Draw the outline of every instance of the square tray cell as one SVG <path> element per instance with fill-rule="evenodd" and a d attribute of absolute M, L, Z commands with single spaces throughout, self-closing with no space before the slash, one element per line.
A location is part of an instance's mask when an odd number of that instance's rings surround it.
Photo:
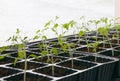
<path fill-rule="evenodd" d="M 35 61 L 45 63 L 50 63 L 51 65 L 51 61 L 50 60 L 52 59 L 50 55 L 49 57 L 47 56 L 43 57 L 39 57 L 38 59 L 32 59 L 32 61 Z M 66 59 L 67 58 L 57 57 L 53 56 L 53 61 L 54 59 L 55 63 L 65 61 Z M 48 58 L 49 58 L 49 59 L 48 60 Z"/>
<path fill-rule="evenodd" d="M 27 62 L 27 70 L 33 69 L 45 66 L 45 64 L 36 63 L 32 62 Z M 15 67 L 14 64 L 6 65 L 13 68 L 17 68 L 25 70 L 24 69 L 24 67 L 25 63 L 23 62 L 20 62 L 16 63 Z"/>
<path fill-rule="evenodd" d="M 19 72 L 20 72 L 20 71 L 7 68 L 0 67 L 0 79 L 2 77 L 9 76 L 13 74 L 15 74 Z"/>
<path fill-rule="evenodd" d="M 115 44 L 120 44 L 120 39 L 114 39 L 109 41 L 112 43 Z"/>
<path fill-rule="evenodd" d="M 37 56 L 40 56 L 40 54 L 35 54 L 30 52 L 26 52 L 26 56 L 28 57 L 29 55 L 33 54 Z M 12 57 L 18 57 L 18 53 L 13 53 L 9 55 Z M 30 58 L 32 58 L 31 56 Z"/>
<path fill-rule="evenodd" d="M 61 53 L 57 55 L 59 56 L 66 57 L 70 57 L 70 54 L 68 53 Z M 80 54 L 73 53 L 73 57 L 82 57 L 86 55 Z"/>
<path fill-rule="evenodd" d="M 30 73 L 26 73 L 26 81 L 51 81 L 53 79 L 46 77 L 45 77 L 38 75 Z M 10 77 L 5 79 L 7 81 L 24 81 L 24 74 L 22 74 L 24 73 L 13 76 Z"/>
<path fill-rule="evenodd" d="M 13 58 L 7 57 L 2 58 L 4 59 L 0 59 L 0 65 L 9 63 L 13 63 L 15 59 Z"/>
<path fill-rule="evenodd" d="M 69 60 L 58 64 L 58 65 L 70 68 L 81 70 L 87 69 L 96 65 L 97 65 L 97 64 L 86 62 L 78 60 L 74 60 L 73 58 L 73 68 L 72 65 L 72 60 Z"/>
<path fill-rule="evenodd" d="M 3 51 L 1 54 L 9 54 L 16 51 L 8 50 Z"/>
<path fill-rule="evenodd" d="M 115 49 L 119 51 L 120 51 L 120 47 L 116 47 Z"/>
<path fill-rule="evenodd" d="M 50 48 L 54 47 L 53 48 L 61 49 L 62 50 L 63 49 L 61 45 L 59 44 L 54 44 L 56 45 L 51 45 Z M 73 49 L 79 47 L 81 47 L 77 44 L 71 43 L 69 43 L 71 49 Z M 70 49 L 68 47 L 65 49 Z M 66 44 L 67 44 L 67 43 L 66 42 Z"/>
<path fill-rule="evenodd" d="M 76 49 L 76 51 L 81 52 L 88 52 L 88 48 L 87 47 L 84 47 Z M 95 49 L 93 47 L 89 47 L 89 53 L 94 53 L 93 49 Z M 102 51 L 106 49 L 98 48 L 96 50 L 97 52 L 101 52 Z"/>
<path fill-rule="evenodd" d="M 106 58 L 99 57 L 95 56 L 97 57 L 93 56 L 87 56 L 85 57 L 78 58 L 80 59 L 89 61 L 94 62 L 101 63 L 105 63 L 107 62 L 114 61 Z M 96 60 L 95 61 L 95 59 L 96 59 Z"/>
<path fill-rule="evenodd" d="M 102 43 L 97 46 L 100 48 L 111 48 L 110 44 L 108 43 Z M 118 45 L 112 44 L 112 48 L 115 47 L 119 46 Z"/>
<path fill-rule="evenodd" d="M 114 56 L 113 56 L 112 51 L 113 50 L 107 50 L 105 51 L 99 53 L 99 54 L 107 56 L 110 56 L 118 58 L 120 59 L 120 51 L 114 50 L 113 53 L 114 51 Z"/>
<path fill-rule="evenodd" d="M 94 37 L 88 36 L 87 38 L 83 38 L 85 41 L 87 39 L 89 41 L 94 41 L 98 40 L 99 41 L 103 41 L 103 38 L 99 37 L 97 37 L 97 38 L 93 36 Z"/>
<path fill-rule="evenodd" d="M 85 40 L 81 40 L 77 39 L 78 40 L 73 40 L 68 42 L 68 43 L 72 43 L 82 45 L 87 45 L 87 42 Z M 89 41 L 88 41 L 88 43 L 93 43 Z"/>
<path fill-rule="evenodd" d="M 55 72 L 54 77 L 60 77 L 68 75 L 73 73 L 76 72 L 76 71 L 64 68 L 56 66 L 54 66 L 54 74 Z M 34 72 L 41 73 L 46 75 L 53 76 L 52 73 L 52 66 L 47 66 L 49 67 L 46 67 L 39 69 L 34 70 Z"/>
<path fill-rule="evenodd" d="M 28 48 L 39 48 L 41 44 L 43 48 L 44 47 L 46 47 L 42 45 L 44 44 L 41 42 L 37 42 L 39 43 L 34 43 L 30 45 L 28 45 Z M 44 43 L 48 45 L 48 42 L 46 42 Z"/>
<path fill-rule="evenodd" d="M 43 52 L 38 48 L 35 48 L 31 49 L 27 49 L 31 52 L 40 53 Z"/>

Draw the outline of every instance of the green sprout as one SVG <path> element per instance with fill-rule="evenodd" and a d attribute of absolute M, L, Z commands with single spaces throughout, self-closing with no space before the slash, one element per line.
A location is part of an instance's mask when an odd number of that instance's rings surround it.
<path fill-rule="evenodd" d="M 10 38 L 6 41 L 11 41 L 14 47 L 15 46 L 19 49 L 17 50 L 18 52 L 18 57 L 15 58 L 14 65 L 15 66 L 17 61 L 20 59 L 24 59 L 25 66 L 24 67 L 24 81 L 26 81 L 26 77 L 27 63 L 27 58 L 32 57 L 37 58 L 37 56 L 33 54 L 31 54 L 27 57 L 26 53 L 26 49 L 27 43 L 32 39 L 28 39 L 28 37 L 27 36 L 23 37 L 20 35 L 20 32 L 22 32 L 18 29 L 17 28 L 15 35 L 11 36 L 13 37 L 8 37 Z"/>

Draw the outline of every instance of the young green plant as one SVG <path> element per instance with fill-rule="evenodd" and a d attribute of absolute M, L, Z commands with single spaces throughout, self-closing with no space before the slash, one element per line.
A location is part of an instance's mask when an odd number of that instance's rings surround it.
<path fill-rule="evenodd" d="M 98 45 L 101 43 L 98 41 L 94 42 L 96 43 L 92 43 L 88 44 L 89 47 L 93 47 L 93 51 L 95 55 L 96 53 L 95 58 L 95 62 L 97 62 L 97 51 Z"/>
<path fill-rule="evenodd" d="M 28 37 L 27 36 L 23 37 L 20 35 L 20 32 L 22 32 L 18 29 L 17 28 L 15 35 L 11 36 L 13 37 L 8 37 L 10 38 L 6 41 L 11 41 L 14 47 L 15 46 L 19 49 L 17 50 L 18 52 L 18 57 L 15 58 L 14 65 L 15 66 L 17 61 L 20 59 L 24 59 L 24 81 L 26 81 L 26 77 L 27 63 L 27 58 L 31 57 L 33 57 L 37 59 L 37 56 L 33 54 L 28 55 L 28 57 L 27 57 L 26 53 L 26 49 L 27 43 L 32 39 L 28 39 Z"/>

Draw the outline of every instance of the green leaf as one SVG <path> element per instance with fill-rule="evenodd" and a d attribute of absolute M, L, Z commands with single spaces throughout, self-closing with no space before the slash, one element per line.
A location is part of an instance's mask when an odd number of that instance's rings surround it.
<path fill-rule="evenodd" d="M 63 24 L 63 29 L 64 27 L 67 31 L 69 29 L 69 25 L 70 24 L 67 23 Z"/>
<path fill-rule="evenodd" d="M 41 30 L 37 30 L 36 33 L 36 34 L 40 33 Z"/>
<path fill-rule="evenodd" d="M 85 32 L 81 30 L 80 32 L 79 30 L 79 37 L 82 37 L 85 33 Z"/>
<path fill-rule="evenodd" d="M 23 59 L 25 57 L 24 54 L 25 54 L 24 51 L 18 51 L 18 57 Z"/>
<path fill-rule="evenodd" d="M 44 50 L 41 52 L 42 56 L 46 56 L 48 53 L 48 52 Z"/>
<path fill-rule="evenodd" d="M 101 22 L 99 21 L 100 20 L 96 21 L 96 25 L 97 25 Z"/>
<path fill-rule="evenodd" d="M 63 44 L 62 49 L 65 53 L 66 52 L 68 47 L 68 45 L 67 44 Z"/>
<path fill-rule="evenodd" d="M 46 62 L 49 63 L 52 61 L 49 59 L 47 59 Z"/>
<path fill-rule="evenodd" d="M 34 54 L 30 54 L 28 57 L 28 58 L 32 57 L 36 59 L 38 59 L 38 56 Z"/>
<path fill-rule="evenodd" d="M 43 49 L 43 43 L 39 43 L 38 46 L 40 51 L 44 50 Z"/>
<path fill-rule="evenodd" d="M 55 20 L 59 19 L 58 15 L 57 17 L 56 15 Z"/>
<path fill-rule="evenodd" d="M 0 50 L 0 54 L 7 49 L 5 48 L 7 47 L 1 47 Z"/>
<path fill-rule="evenodd" d="M 4 59 L 6 57 L 4 56 L 0 56 L 0 60 Z"/>
<path fill-rule="evenodd" d="M 20 31 L 17 27 L 16 32 L 17 35 L 18 33 L 19 35 Z"/>
<path fill-rule="evenodd" d="M 24 41 L 25 40 L 29 37 L 25 36 L 27 37 L 24 37 Z"/>
<path fill-rule="evenodd" d="M 69 23 L 70 27 L 72 27 L 77 23 L 73 20 L 71 20 Z"/>
<path fill-rule="evenodd" d="M 52 21 L 51 20 L 47 22 L 44 27 L 46 27 L 50 25 Z"/>
<path fill-rule="evenodd" d="M 51 50 L 50 48 L 50 53 L 55 55 L 59 54 L 58 53 L 56 48 L 52 48 Z"/>
<path fill-rule="evenodd" d="M 15 58 L 14 62 L 14 66 L 16 66 L 16 64 L 19 59 L 18 57 L 16 58 Z"/>
<path fill-rule="evenodd" d="M 58 23 L 55 23 L 54 26 L 54 28 L 57 28 L 58 27 Z"/>
<path fill-rule="evenodd" d="M 38 39 L 39 39 L 39 36 L 37 35 L 35 36 L 34 36 L 33 40 Z"/>
<path fill-rule="evenodd" d="M 47 38 L 45 35 L 43 36 L 42 37 L 43 40 L 47 40 Z"/>
<path fill-rule="evenodd" d="M 10 41 L 11 39 L 11 37 L 10 37 L 5 41 Z"/>

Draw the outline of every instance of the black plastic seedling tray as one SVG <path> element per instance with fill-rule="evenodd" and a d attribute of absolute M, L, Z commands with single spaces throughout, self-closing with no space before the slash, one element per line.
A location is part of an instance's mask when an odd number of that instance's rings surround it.
<path fill-rule="evenodd" d="M 39 43 L 41 43 L 41 41 L 36 41 L 28 43 L 26 49 L 26 53 L 28 57 L 30 54 L 34 54 L 39 58 L 37 59 L 31 57 L 27 59 L 27 65 L 28 67 L 26 71 L 27 79 L 25 80 L 30 81 L 112 81 L 120 81 L 119 77 L 120 73 L 119 66 L 120 66 L 119 59 L 115 57 L 113 57 L 108 53 L 103 53 L 109 51 L 110 51 L 110 54 L 111 54 L 110 48 L 102 48 L 103 46 L 102 42 L 99 47 L 98 49 L 97 47 L 97 55 L 95 55 L 95 53 L 91 51 L 88 52 L 87 50 L 86 39 L 84 35 L 81 40 L 82 41 L 77 42 L 78 38 L 78 37 L 77 33 L 76 35 L 69 35 L 62 38 L 67 38 L 66 42 L 63 43 L 73 43 L 75 44 L 75 48 L 71 48 L 76 50 L 73 53 L 73 58 L 69 57 L 70 56 L 68 50 L 66 52 L 62 52 L 58 43 L 58 39 L 57 38 L 49 39 L 45 42 L 51 45 L 47 48 L 51 49 L 55 47 L 58 51 L 59 52 L 58 55 L 54 55 L 53 58 L 53 59 L 57 59 L 54 64 L 54 70 L 55 74 L 53 77 L 52 72 L 52 63 L 49 61 L 47 61 L 47 56 L 51 57 L 50 53 L 46 56 L 44 58 L 41 54 L 41 51 L 39 51 Z M 14 61 L 17 56 L 18 58 L 18 53 L 16 48 L 14 48 L 14 49 L 3 52 L 2 54 L 11 54 L 0 61 L 0 81 L 23 81 L 24 71 L 24 59 L 19 59 L 15 66 L 14 63 Z M 95 36 L 95 32 L 87 33 L 88 37 L 87 38 L 89 43 L 93 43 L 96 42 L 94 38 L 93 37 Z M 118 51 L 114 53 L 120 52 L 119 50 L 116 43 L 115 45 L 113 41 L 114 50 L 116 51 Z M 103 40 L 101 35 L 100 34 L 98 40 Z M 73 68 L 71 64 L 73 60 Z M 106 42 L 105 45 L 108 45 L 108 42 Z M 93 47 L 90 47 L 91 50 L 93 50 Z M 96 56 L 97 60 L 97 61 L 94 60 Z M 119 55 L 120 55 L 120 53 L 117 54 Z M 51 43 L 54 42 L 56 43 Z"/>

